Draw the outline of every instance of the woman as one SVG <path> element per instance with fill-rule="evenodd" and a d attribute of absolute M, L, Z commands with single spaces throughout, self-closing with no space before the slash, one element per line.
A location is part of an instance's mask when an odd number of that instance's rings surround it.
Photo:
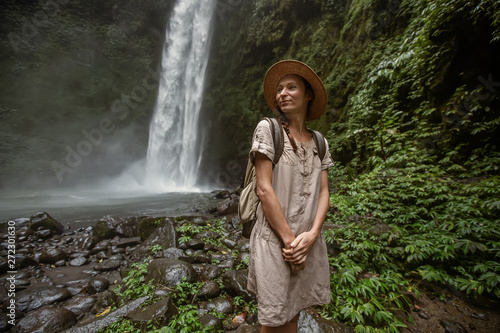
<path fill-rule="evenodd" d="M 328 148 L 322 161 L 318 155 L 318 151 L 306 122 L 320 117 L 326 108 L 326 91 L 321 81 L 314 71 L 304 63 L 293 60 L 285 60 L 275 64 L 267 71 L 264 81 L 264 93 L 267 104 L 279 117 L 286 133 L 283 152 L 279 161 L 273 168 L 274 148 L 268 121 L 261 121 L 255 129 L 250 156 L 256 168 L 257 182 L 257 192 L 260 202 L 257 212 L 257 220 L 250 239 L 250 258 L 248 288 L 257 295 L 258 301 L 259 322 L 262 326 L 261 332 L 297 332 L 297 323 L 300 311 L 308 306 L 330 303 L 329 270 L 326 245 L 322 230 L 322 226 L 328 209 L 329 199 L 327 168 L 334 166 Z"/>

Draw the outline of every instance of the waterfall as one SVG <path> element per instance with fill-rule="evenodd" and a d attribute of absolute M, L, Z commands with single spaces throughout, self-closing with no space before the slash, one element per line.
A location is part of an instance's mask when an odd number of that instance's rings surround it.
<path fill-rule="evenodd" d="M 157 100 L 151 124 L 146 164 L 146 173 L 147 185 L 162 192 L 191 192 L 200 190 L 196 187 L 198 172 L 201 161 L 201 137 L 199 122 L 206 70 L 209 54 L 211 35 L 211 21 L 215 10 L 216 0 L 178 0 L 172 13 L 166 35 L 162 58 L 162 69 Z"/>

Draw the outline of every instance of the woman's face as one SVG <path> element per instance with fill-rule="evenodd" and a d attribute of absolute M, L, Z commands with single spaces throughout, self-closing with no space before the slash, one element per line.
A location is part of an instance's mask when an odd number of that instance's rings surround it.
<path fill-rule="evenodd" d="M 280 108 L 284 113 L 301 112 L 305 115 L 307 112 L 308 101 L 311 100 L 311 97 L 306 95 L 305 85 L 301 77 L 297 75 L 292 74 L 282 77 L 278 83 L 277 87 L 276 100 Z"/>

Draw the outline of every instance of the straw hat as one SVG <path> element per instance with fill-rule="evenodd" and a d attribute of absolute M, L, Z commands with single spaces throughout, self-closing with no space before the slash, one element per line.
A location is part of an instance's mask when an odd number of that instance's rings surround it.
<path fill-rule="evenodd" d="M 276 105 L 276 88 L 280 79 L 286 75 L 295 74 L 304 78 L 311 86 L 314 93 L 314 99 L 310 102 L 306 119 L 308 121 L 320 118 L 326 108 L 327 99 L 326 90 L 321 80 L 318 76 L 309 66 L 302 62 L 295 60 L 284 60 L 276 63 L 268 69 L 264 79 L 264 95 L 266 102 L 273 112 L 278 113 Z"/>

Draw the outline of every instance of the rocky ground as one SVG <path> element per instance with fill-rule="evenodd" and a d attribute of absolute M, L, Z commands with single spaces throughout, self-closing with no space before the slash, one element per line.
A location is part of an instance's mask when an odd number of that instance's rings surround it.
<path fill-rule="evenodd" d="M 214 326 L 227 332 L 258 332 L 260 328 L 255 314 L 241 313 L 235 302 L 236 297 L 249 303 L 256 299 L 246 288 L 247 274 L 245 263 L 249 254 L 249 241 L 241 237 L 241 226 L 234 216 L 237 199 L 227 195 L 211 213 L 227 216 L 218 232 L 210 227 L 210 213 L 205 217 L 142 217 L 116 218 L 106 215 L 92 227 L 73 230 L 65 228 L 46 213 L 40 212 L 29 218 L 19 218 L 1 226 L 0 284 L 5 285 L 0 290 L 0 332 L 96 332 L 123 318 L 129 318 L 138 331 L 146 331 L 145 327 L 152 322 L 160 328 L 179 312 L 171 300 L 179 282 L 200 282 L 202 286 L 191 302 L 198 310 L 202 326 Z M 416 299 L 410 313 L 416 323 L 404 332 L 500 332 L 500 317 L 497 309 L 467 302 L 458 295 L 448 294 L 445 300 L 433 296 L 444 292 L 435 293 L 430 285 L 424 288 L 421 299 Z M 150 258 L 145 280 L 160 287 L 154 291 L 154 297 L 144 296 L 128 301 L 117 292 L 132 263 L 143 263 L 146 258 Z M 355 332 L 351 327 L 319 318 L 313 309 L 302 311 L 299 322 L 299 332 Z M 178 228 L 197 230 L 207 229 L 188 239 L 179 239 Z M 227 315 L 232 320 L 223 322 L 213 314 L 213 310 Z M 9 257 L 9 245 L 15 243 L 15 257 Z"/>

